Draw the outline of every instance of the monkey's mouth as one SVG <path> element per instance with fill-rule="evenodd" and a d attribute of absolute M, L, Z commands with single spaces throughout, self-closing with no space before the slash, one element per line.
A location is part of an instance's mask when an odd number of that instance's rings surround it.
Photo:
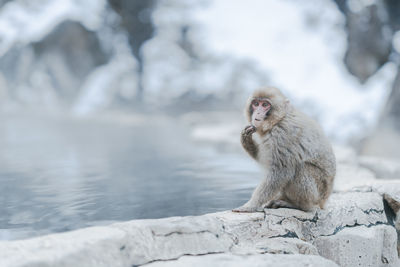
<path fill-rule="evenodd" d="M 267 118 L 267 116 L 268 112 L 256 112 L 258 113 L 254 113 L 253 112 L 251 121 L 252 123 L 256 128 L 261 127 L 264 122 Z"/>
<path fill-rule="evenodd" d="M 267 119 L 268 115 L 269 112 L 267 111 L 264 116 L 263 118 L 259 118 L 262 116 L 255 117 L 254 120 L 258 122 L 259 122 L 263 121 Z"/>

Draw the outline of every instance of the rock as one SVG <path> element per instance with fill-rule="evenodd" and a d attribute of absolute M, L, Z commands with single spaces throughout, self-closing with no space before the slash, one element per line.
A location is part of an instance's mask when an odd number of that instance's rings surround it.
<path fill-rule="evenodd" d="M 384 179 L 400 179 L 400 161 L 398 160 L 386 158 L 369 156 L 363 156 L 359 157 L 359 162 L 360 166 L 361 166 L 368 169 L 374 173 L 377 178 Z"/>
<path fill-rule="evenodd" d="M 361 187 L 367 185 L 375 184 L 379 182 L 376 175 L 380 174 L 377 170 L 383 172 L 383 168 L 389 166 L 392 168 L 388 170 L 396 170 L 396 164 L 392 161 L 385 161 L 386 163 L 383 167 L 379 167 L 380 163 L 384 159 L 372 157 L 369 161 L 369 157 L 358 157 L 354 149 L 348 147 L 338 146 L 333 146 L 337 164 L 337 168 L 336 175 L 334 183 L 334 191 L 348 191 L 355 187 Z M 383 176 L 378 178 L 384 178 Z"/>
<path fill-rule="evenodd" d="M 277 237 L 279 238 L 263 239 L 256 243 L 250 248 L 254 253 L 254 248 L 258 253 L 285 254 L 296 254 L 315 255 L 319 255 L 316 247 L 309 243 L 299 239 L 295 238 L 287 238 Z M 242 250 L 235 248 L 234 252 L 242 254 L 243 252 L 247 252 L 245 254 L 251 253 L 250 251 Z"/>
<path fill-rule="evenodd" d="M 166 267 L 171 266 L 175 267 L 184 266 L 202 267 L 205 266 L 224 267 L 228 266 L 233 267 L 251 266 L 255 267 L 260 266 L 268 266 L 281 267 L 296 266 L 301 267 L 318 266 L 331 267 L 338 266 L 333 262 L 318 256 L 292 255 L 279 255 L 263 254 L 241 255 L 237 255 L 224 253 L 224 254 L 207 255 L 198 257 L 184 256 L 176 260 L 163 262 L 158 262 L 152 263 L 146 266 L 153 267 L 164 266 Z"/>
<path fill-rule="evenodd" d="M 216 253 L 227 252 L 233 246 L 234 242 L 230 235 L 225 232 L 223 223 L 214 216 L 209 215 L 194 217 L 178 217 L 156 220 L 146 220 L 115 224 L 110 226 L 124 231 L 127 236 L 125 246 L 126 252 L 130 259 L 134 265 L 143 264 L 158 260 L 166 260 L 175 259 L 185 255 L 202 255 L 210 253 Z"/>
<path fill-rule="evenodd" d="M 318 249 L 320 255 L 335 262 L 340 266 L 398 266 L 399 262 L 396 248 L 397 246 L 397 235 L 394 228 L 386 225 L 378 225 L 380 226 L 369 227 L 363 226 L 352 228 L 347 228 L 335 235 L 329 236 L 321 236 L 317 238 L 314 243 Z"/>
<path fill-rule="evenodd" d="M 337 164 L 337 168 L 336 175 L 334 182 L 334 191 L 346 191 L 352 189 L 353 187 L 366 185 L 367 184 L 375 183 L 377 180 L 373 172 L 365 168 L 358 166 L 355 164 L 347 164 L 343 163 L 341 164 Z"/>
<path fill-rule="evenodd" d="M 347 146 L 344 146 L 334 145 L 333 148 L 336 159 L 337 164 L 352 164 L 356 165 L 357 163 L 357 155 L 355 150 Z"/>
<path fill-rule="evenodd" d="M 387 157 L 399 159 L 400 157 L 400 127 L 396 128 L 392 122 L 394 120 L 398 121 L 398 117 L 394 118 L 388 118 L 384 115 L 382 115 L 375 129 L 366 139 L 362 141 L 360 151 L 360 155 L 371 156 L 375 156 L 389 158 Z M 395 103 L 397 107 L 400 104 Z M 394 100 L 391 101 L 394 102 Z"/>
<path fill-rule="evenodd" d="M 337 244 L 351 238 L 352 243 L 377 237 L 380 241 L 372 246 L 362 245 L 362 252 L 369 255 L 383 255 L 388 262 L 393 263 L 393 257 L 396 253 L 394 228 L 390 221 L 381 194 L 370 190 L 333 194 L 324 210 L 317 209 L 311 212 L 306 212 L 290 209 L 267 209 L 262 213 L 234 213 L 229 211 L 193 217 L 178 217 L 155 220 L 139 220 L 114 224 L 107 227 L 96 227 L 60 234 L 55 234 L 32 239 L 7 242 L 0 242 L 0 258 L 4 267 L 13 266 L 135 266 L 157 262 L 157 264 L 200 265 L 210 264 L 216 266 L 225 262 L 246 265 L 273 263 L 278 262 L 276 266 L 291 266 L 294 258 L 302 266 L 306 264 L 314 264 L 314 266 L 335 266 L 334 264 L 317 257 L 318 253 L 337 261 L 337 256 L 334 250 L 328 250 L 329 242 Z M 358 262 L 358 254 L 347 253 L 341 263 L 351 263 Z M 359 236 L 362 228 L 368 229 L 368 236 Z M 292 254 L 277 257 L 261 254 Z"/>
<path fill-rule="evenodd" d="M 344 61 L 350 73 L 354 75 L 363 83 L 378 70 L 382 65 L 388 61 L 391 50 L 391 41 L 392 35 L 387 32 L 385 18 L 388 7 L 380 1 L 369 5 L 362 3 L 339 0 L 335 0 L 339 8 L 344 14 L 346 18 L 346 28 L 348 35 L 348 45 Z"/>
<path fill-rule="evenodd" d="M 53 84 L 54 88 L 59 95 L 72 101 L 78 92 L 80 87 L 86 79 L 89 74 L 97 67 L 104 64 L 108 61 L 108 57 L 101 47 L 100 41 L 95 32 L 88 30 L 79 23 L 71 21 L 65 21 L 59 25 L 47 36 L 42 40 L 33 44 L 34 51 L 40 66 L 45 66 L 44 70 L 55 81 Z"/>
<path fill-rule="evenodd" d="M 398 241 L 397 246 L 398 255 L 400 256 L 400 202 L 399 198 L 394 199 L 391 195 L 387 194 L 382 195 L 395 214 L 393 221 L 393 223 L 395 227 L 396 228 Z"/>
<path fill-rule="evenodd" d="M 393 160 L 388 163 L 384 163 L 390 169 L 385 169 L 386 166 L 379 166 L 379 161 L 384 161 L 375 158 L 372 160 L 362 160 L 367 166 L 372 167 L 374 171 L 378 171 L 380 175 L 385 175 L 385 178 L 399 178 L 399 171 L 398 164 L 400 156 L 400 107 L 400 68 L 398 68 L 398 72 L 393 84 L 390 95 L 387 97 L 387 101 L 379 117 L 376 127 L 370 135 L 361 142 L 360 153 L 363 155 L 385 157 L 389 157 L 394 158 L 397 162 L 397 164 L 392 164 Z M 394 165 L 396 170 L 392 170 Z"/>
<path fill-rule="evenodd" d="M 383 109 L 381 118 L 379 126 L 383 126 L 389 128 L 393 128 L 396 132 L 398 135 L 400 131 L 400 121 L 399 123 L 400 111 L 399 105 L 400 99 L 400 66 L 397 71 L 397 75 L 393 83 L 392 89 L 389 96 L 386 104 Z M 399 156 L 400 155 L 398 152 L 397 156 Z M 400 51 L 396 52 L 400 53 Z"/>
<path fill-rule="evenodd" d="M 109 227 L 93 227 L 70 232 L 51 235 L 32 239 L 13 242 L 0 242 L 1 252 L 0 250 L 1 259 L 0 264 L 2 267 L 11 266 L 30 266 L 34 267 L 38 266 L 42 267 L 51 266 L 127 266 L 128 262 L 126 257 L 118 257 L 121 252 L 126 236 L 125 232 L 121 230 Z"/>
<path fill-rule="evenodd" d="M 388 218 L 388 223 L 392 225 L 396 228 L 397 232 L 398 239 L 397 248 L 399 256 L 400 254 L 400 181 L 386 180 L 380 180 L 368 186 L 363 186 L 353 189 L 354 191 L 363 192 L 377 192 L 382 195 L 383 198 L 387 204 L 388 208 L 386 211 L 386 215 Z"/>
<path fill-rule="evenodd" d="M 41 40 L 36 42 L 23 45 L 15 46 L 2 56 L 0 62 L 0 70 L 6 78 L 4 84 L 13 100 L 27 104 L 59 104 L 58 100 L 62 99 L 67 104 L 71 103 L 79 93 L 80 86 L 84 83 L 88 75 L 97 67 L 104 64 L 108 61 L 108 56 L 101 48 L 100 41 L 96 33 L 88 30 L 78 22 L 66 21 L 60 24 L 50 33 Z"/>

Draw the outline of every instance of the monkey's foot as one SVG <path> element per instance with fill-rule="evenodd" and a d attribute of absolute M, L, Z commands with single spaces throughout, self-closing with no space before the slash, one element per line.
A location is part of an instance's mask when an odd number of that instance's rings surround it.
<path fill-rule="evenodd" d="M 282 200 L 273 200 L 265 207 L 268 208 L 275 209 L 280 208 L 284 208 L 299 209 L 296 206 L 286 201 Z"/>
<path fill-rule="evenodd" d="M 239 212 L 245 213 L 262 212 L 264 211 L 264 208 L 262 207 L 252 206 L 248 206 L 244 205 L 244 206 L 239 207 L 232 210 L 234 212 L 241 213 Z"/>

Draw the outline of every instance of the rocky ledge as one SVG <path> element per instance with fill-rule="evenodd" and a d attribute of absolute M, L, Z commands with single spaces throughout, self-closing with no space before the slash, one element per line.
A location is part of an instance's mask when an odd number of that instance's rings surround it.
<path fill-rule="evenodd" d="M 114 224 L 104 227 L 95 227 L 59 234 L 55 234 L 27 240 L 0 242 L 0 266 L 142 266 L 295 266 L 400 266 L 398 255 L 400 226 L 400 182 L 387 183 L 379 183 L 333 194 L 324 210 L 316 210 L 308 213 L 291 209 L 267 209 L 259 213 L 234 213 L 229 211 L 193 217 L 176 217 L 154 220 L 139 220 Z"/>

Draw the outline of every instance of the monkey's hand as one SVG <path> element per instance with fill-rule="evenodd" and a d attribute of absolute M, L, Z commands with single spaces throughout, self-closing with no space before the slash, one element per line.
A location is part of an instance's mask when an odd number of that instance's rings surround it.
<path fill-rule="evenodd" d="M 250 126 L 245 127 L 241 133 L 241 143 L 244 149 L 249 153 L 251 157 L 255 159 L 257 158 L 258 150 L 257 146 L 256 145 L 253 141 L 252 134 L 256 132 L 256 127 L 252 125 L 248 125 Z"/>
<path fill-rule="evenodd" d="M 247 213 L 262 212 L 264 211 L 264 207 L 258 206 L 254 206 L 246 205 L 246 204 L 242 206 L 234 209 L 232 210 L 233 212 L 242 213 Z"/>
<path fill-rule="evenodd" d="M 242 136 L 246 137 L 251 136 L 255 131 L 256 133 L 256 127 L 252 125 L 248 125 L 250 126 L 246 126 L 244 130 L 243 130 L 241 134 L 242 134 Z"/>

